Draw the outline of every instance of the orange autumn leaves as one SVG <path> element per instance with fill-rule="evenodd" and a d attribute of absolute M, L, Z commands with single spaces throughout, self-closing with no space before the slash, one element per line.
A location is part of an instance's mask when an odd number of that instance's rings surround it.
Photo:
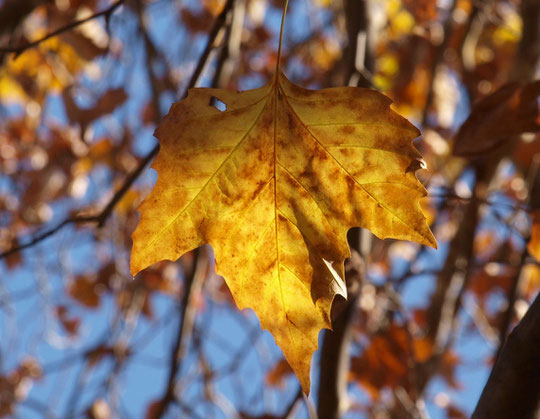
<path fill-rule="evenodd" d="M 490 95 L 477 102 L 469 116 L 456 135 L 454 142 L 454 155 L 470 158 L 476 158 L 491 152 L 509 144 L 513 146 L 513 153 L 517 161 L 524 166 L 530 166 L 537 153 L 530 149 L 535 146 L 533 142 L 517 142 L 517 137 L 525 133 L 533 134 L 540 132 L 540 120 L 538 98 L 540 94 L 540 79 L 528 83 L 518 82 L 508 83 Z M 532 222 L 530 236 L 527 248 L 531 256 L 540 261 L 540 211 L 533 202 L 530 214 Z"/>
<path fill-rule="evenodd" d="M 532 223 L 531 234 L 530 239 L 528 245 L 528 251 L 536 260 L 540 262 L 540 210 L 538 210 L 533 213 L 532 219 L 533 225 Z"/>
<path fill-rule="evenodd" d="M 263 327 L 271 332 L 306 392 L 310 386 L 309 374 L 312 354 L 316 350 L 319 330 L 331 327 L 329 313 L 335 294 L 346 295 L 343 270 L 344 260 L 350 256 L 346 238 L 347 230 L 355 226 L 367 228 L 379 237 L 409 240 L 432 246 L 436 244 L 419 205 L 419 199 L 427 193 L 414 174 L 421 157 L 411 143 L 420 133 L 410 123 L 390 109 L 390 100 L 380 93 L 366 89 L 344 87 L 313 91 L 294 86 L 280 71 L 271 83 L 258 89 L 238 93 L 220 89 L 191 89 L 186 99 L 174 104 L 156 132 L 162 148 L 153 166 L 158 173 L 156 187 L 140 206 L 141 220 L 134 234 L 131 267 L 133 275 L 162 259 L 175 260 L 186 252 L 207 243 L 213 246 L 216 260 L 216 271 L 224 277 L 239 308 L 253 307 Z M 216 99 L 226 105 L 223 112 L 211 105 Z"/>

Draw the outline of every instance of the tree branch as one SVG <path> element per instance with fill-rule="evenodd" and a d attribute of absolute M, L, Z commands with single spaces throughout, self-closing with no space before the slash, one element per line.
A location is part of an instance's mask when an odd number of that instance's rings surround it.
<path fill-rule="evenodd" d="M 540 396 L 540 293 L 535 300 L 524 317 L 509 336 L 492 371 L 474 412 L 472 418 L 477 419 L 488 418 L 492 419 L 513 417 L 526 419 L 535 417 L 538 412 Z"/>
<path fill-rule="evenodd" d="M 352 328 L 362 284 L 365 279 L 365 269 L 363 256 L 361 252 L 360 234 L 370 234 L 356 229 L 349 230 L 348 238 L 351 250 L 351 257 L 347 263 L 347 270 L 345 276 L 347 286 L 348 300 L 334 301 L 332 308 L 334 312 L 338 309 L 337 303 L 344 303 L 343 311 L 332 321 L 332 331 L 326 329 L 321 350 L 317 414 L 321 418 L 336 419 L 342 416 L 346 402 L 346 395 L 347 373 L 349 369 L 349 348 L 352 335 Z M 372 42 L 370 31 L 369 0 L 349 0 L 344 3 L 349 44 L 346 56 L 347 71 L 346 76 L 349 84 L 365 87 L 370 87 L 370 75 L 373 71 L 374 65 L 374 59 L 370 46 Z"/>
<path fill-rule="evenodd" d="M 344 56 L 346 66 L 346 70 L 345 78 L 348 85 L 373 88 L 372 77 L 374 70 L 373 33 L 370 12 L 370 0 L 347 0 L 344 4 L 346 20 L 346 28 L 348 40 L 348 44 Z"/>
<path fill-rule="evenodd" d="M 24 240 L 16 240 L 23 243 L 0 253 L 0 260 L 4 259 L 9 256 L 15 253 L 33 246 L 46 239 L 70 224 L 97 223 L 98 228 L 102 228 L 116 206 L 140 175 L 144 169 L 153 159 L 157 154 L 159 150 L 159 143 L 140 161 L 137 167 L 125 180 L 121 186 L 101 212 L 95 215 L 89 216 L 78 216 L 67 218 L 55 227 L 39 233 L 31 239 L 25 243 Z M 210 56 L 210 52 L 214 47 L 215 40 L 220 30 L 225 23 L 227 15 L 234 4 L 234 0 L 228 0 L 219 16 L 217 17 L 213 27 L 210 32 L 208 42 L 199 60 L 196 68 L 185 91 L 181 97 L 185 97 L 188 89 L 195 86 Z M 87 21 L 98 15 L 110 14 L 114 11 L 113 7 L 116 8 L 125 0 L 119 0 L 108 9 L 83 20 Z M 85 23 L 82 21 L 78 21 L 79 23 Z"/>
<path fill-rule="evenodd" d="M 319 418 L 337 419 L 341 417 L 346 403 L 346 393 L 347 373 L 349 369 L 349 348 L 353 330 L 352 327 L 362 283 L 365 279 L 363 258 L 352 248 L 352 256 L 349 262 L 349 269 L 346 274 L 348 297 L 343 310 L 332 322 L 333 330 L 326 330 L 321 350 L 318 400 L 317 413 Z M 334 301 L 333 308 L 335 309 L 337 301 Z"/>
<path fill-rule="evenodd" d="M 165 391 L 161 399 L 155 414 L 154 418 L 158 419 L 164 416 L 170 403 L 175 400 L 175 388 L 176 376 L 180 370 L 188 342 L 193 330 L 195 310 L 192 304 L 192 296 L 201 289 L 206 269 L 206 265 L 200 262 L 208 260 L 205 256 L 200 254 L 200 249 L 195 249 L 194 254 L 193 267 L 189 276 L 186 276 L 184 284 L 184 293 L 181 305 L 181 317 L 175 342 L 171 352 L 170 368 Z"/>
<path fill-rule="evenodd" d="M 499 346 L 495 360 L 499 358 L 503 350 L 505 341 L 510 331 L 510 327 L 515 314 L 515 304 L 519 297 L 519 284 L 523 269 L 527 261 L 528 251 L 527 247 L 524 247 L 511 282 L 511 285 L 506 295 L 507 301 L 507 307 L 503 314 L 499 329 Z M 528 195 L 529 200 L 538 192 L 535 187 L 537 178 L 540 178 L 540 170 L 534 163 L 530 169 L 528 185 Z M 524 238 L 526 243 L 528 243 L 530 239 L 530 231 Z"/>
<path fill-rule="evenodd" d="M 65 227 L 72 224 L 97 223 L 98 228 L 101 228 L 112 213 L 115 207 L 149 163 L 155 156 L 160 148 L 157 144 L 140 162 L 135 170 L 127 177 L 122 185 L 114 195 L 109 202 L 101 212 L 95 215 L 87 216 L 76 216 L 68 218 L 63 221 L 56 226 L 40 233 L 35 236 L 29 241 L 20 245 L 13 247 L 6 251 L 0 254 L 0 260 L 1 260 L 15 253 L 35 245 L 46 239 L 61 230 Z"/>
<path fill-rule="evenodd" d="M 97 18 L 103 16 L 107 19 L 111 16 L 113 12 L 123 4 L 125 0 L 118 0 L 106 9 L 100 12 L 98 12 L 86 18 L 74 21 L 69 24 L 59 28 L 54 31 L 35 41 L 22 45 L 10 47 L 10 46 L 0 47 L 0 52 L 7 53 L 15 53 L 15 57 L 19 56 L 23 52 L 38 45 L 42 42 L 58 35 L 64 32 L 68 31 L 89 21 Z"/>
<path fill-rule="evenodd" d="M 540 60 L 540 46 L 539 42 L 540 36 L 540 2 L 536 0 L 523 0 L 521 3 L 521 15 L 523 22 L 522 37 L 518 46 L 517 57 L 512 73 L 513 80 L 530 80 L 534 79 Z"/>
<path fill-rule="evenodd" d="M 423 111 L 421 119 L 421 123 L 422 127 L 425 127 L 428 119 L 429 114 L 435 95 L 435 82 L 437 70 L 444 59 L 444 54 L 448 46 L 451 37 L 451 33 L 453 25 L 453 13 L 456 7 L 457 1 L 453 0 L 448 9 L 448 15 L 443 27 L 443 40 L 437 48 L 429 73 L 428 72 L 430 78 Z"/>
<path fill-rule="evenodd" d="M 216 19 L 212 28 L 209 34 L 207 43 L 205 49 L 202 54 L 200 58 L 199 62 L 190 80 L 189 85 L 190 87 L 194 87 L 204 69 L 217 37 L 222 28 L 225 24 L 227 15 L 232 8 L 234 4 L 234 0 L 227 0 L 221 12 Z"/>
<path fill-rule="evenodd" d="M 0 10 L 0 35 L 14 32 L 19 24 L 31 13 L 32 13 L 34 9 L 42 4 L 46 3 L 47 0 L 7 0 L 2 3 Z"/>
<path fill-rule="evenodd" d="M 97 216 L 85 216 L 81 217 L 77 216 L 66 219 L 56 226 L 50 229 L 45 231 L 38 234 L 32 239 L 26 243 L 13 247 L 6 251 L 0 254 L 0 260 L 6 258 L 11 255 L 15 253 L 35 245 L 56 233 L 68 225 L 72 224 L 76 224 L 88 222 L 97 222 Z"/>
<path fill-rule="evenodd" d="M 540 385 L 540 309 L 540 294 L 535 300 L 522 320 L 509 336 L 503 347 L 499 349 L 497 359 L 474 413 L 472 418 L 505 418 L 509 417 L 530 418 L 539 417 Z M 523 32 L 511 77 L 515 80 L 533 80 L 540 55 L 540 50 L 537 46 L 540 33 L 538 26 L 538 13 L 540 6 L 537 0 L 526 0 L 522 3 L 521 12 L 523 23 Z M 498 152 L 496 158 L 500 159 L 511 154 L 515 145 L 513 142 L 507 142 Z M 508 326 L 510 319 L 506 318 L 503 325 L 503 332 Z M 513 310 L 513 304 L 509 300 L 509 310 Z M 530 195 L 532 199 L 531 205 L 534 205 L 534 195 Z M 522 257 L 522 265 L 526 251 Z M 514 297 L 511 292 L 510 300 Z"/>
<path fill-rule="evenodd" d="M 192 334 L 194 322 L 195 310 L 192 304 L 192 296 L 201 289 L 206 269 L 206 265 L 201 261 L 208 261 L 207 255 L 201 255 L 199 249 L 195 250 L 194 266 L 191 275 L 186 278 L 184 290 L 185 294 L 182 303 L 182 312 L 175 343 L 171 352 L 171 362 L 165 391 L 159 403 L 154 417 L 158 419 L 162 417 L 166 414 L 168 407 L 175 399 L 175 388 L 176 378 L 181 368 L 183 358 L 187 349 L 187 345 Z M 223 25 L 225 25 L 227 16 L 234 4 L 234 0 L 228 0 L 215 22 L 213 27 L 210 32 L 206 47 L 202 55 L 189 83 L 189 87 L 194 87 L 198 79 L 202 73 L 211 51 L 214 47 L 215 40 Z M 218 69 L 224 68 L 218 62 Z M 219 73 L 215 79 L 219 80 Z"/>

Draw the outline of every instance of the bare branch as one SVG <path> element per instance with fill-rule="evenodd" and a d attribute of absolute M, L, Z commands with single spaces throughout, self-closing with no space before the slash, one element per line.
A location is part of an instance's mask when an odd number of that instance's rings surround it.
<path fill-rule="evenodd" d="M 194 307 L 192 303 L 194 295 L 201 289 L 203 280 L 206 272 L 206 263 L 207 259 L 206 255 L 201 255 L 200 249 L 196 249 L 193 263 L 193 267 L 190 275 L 186 276 L 184 288 L 184 293 L 181 305 L 181 316 L 175 342 L 171 352 L 169 372 L 164 394 L 161 399 L 154 417 L 158 419 L 164 416 L 170 403 L 175 400 L 175 387 L 176 377 L 181 368 L 186 349 L 193 330 L 195 311 Z"/>
<path fill-rule="evenodd" d="M 64 32 L 68 31 L 89 21 L 104 16 L 107 20 L 112 14 L 113 12 L 123 4 L 125 0 L 118 0 L 106 9 L 100 12 L 98 12 L 86 18 L 74 21 L 69 24 L 59 28 L 37 40 L 26 44 L 12 47 L 10 46 L 0 47 L 0 52 L 7 53 L 15 53 L 16 57 L 26 50 L 34 47 L 38 45 L 42 42 L 58 35 Z"/>
<path fill-rule="evenodd" d="M 190 87 L 194 87 L 198 80 L 205 67 L 211 52 L 215 45 L 214 45 L 219 33 L 223 28 L 226 22 L 226 18 L 229 12 L 232 8 L 234 4 L 234 0 L 227 0 L 221 12 L 216 19 L 212 28 L 209 34 L 207 43 L 205 49 L 202 54 L 200 58 L 199 62 L 192 76 L 188 85 Z"/>
<path fill-rule="evenodd" d="M 21 240 L 16 241 L 24 243 L 14 247 L 0 254 L 0 260 L 5 258 L 15 253 L 35 245 L 46 239 L 61 230 L 65 227 L 72 224 L 97 223 L 98 227 L 102 227 L 111 214 L 117 204 L 122 198 L 142 172 L 148 164 L 155 156 L 160 148 L 157 144 L 140 162 L 135 170 L 127 177 L 122 185 L 114 195 L 102 211 L 98 214 L 90 216 L 75 216 L 66 219 L 56 226 L 40 233 L 25 243 Z"/>
<path fill-rule="evenodd" d="M 195 252 L 194 266 L 191 275 L 186 278 L 185 287 L 185 292 L 182 303 L 182 312 L 177 335 L 176 340 L 171 352 L 171 361 L 165 393 L 162 397 L 155 414 L 155 418 L 161 418 L 166 414 L 169 404 L 175 400 L 175 387 L 176 377 L 181 368 L 187 344 L 192 336 L 195 312 L 192 303 L 192 296 L 201 289 L 206 269 L 206 264 L 202 262 L 207 260 L 207 255 L 200 255 L 200 249 L 196 249 Z M 206 47 L 202 55 L 189 83 L 189 87 L 194 87 L 203 70 L 213 48 L 217 36 L 226 22 L 226 18 L 234 4 L 234 0 L 228 0 L 220 14 L 217 18 L 211 31 L 209 37 Z M 218 62 L 218 69 L 222 67 Z M 215 79 L 219 79 L 219 74 Z"/>
<path fill-rule="evenodd" d="M 487 418 L 534 418 L 538 412 L 540 397 L 540 358 L 539 354 L 540 342 L 540 294 L 539 294 L 521 321 L 509 336 L 492 371 L 472 417 L 476 419 Z"/>
<path fill-rule="evenodd" d="M 374 70 L 374 55 L 373 48 L 374 44 L 373 35 L 373 29 L 370 5 L 370 0 L 356 1 L 347 0 L 344 5 L 346 20 L 346 26 L 348 38 L 348 45 L 344 57 L 346 61 L 346 82 L 350 85 L 362 87 L 373 87 L 372 81 L 372 77 Z"/>
<path fill-rule="evenodd" d="M 349 368 L 349 349 L 353 331 L 352 327 L 362 283 L 365 278 L 364 260 L 356 250 L 351 249 L 351 258 L 348 262 L 348 268 L 346 274 L 348 297 L 342 312 L 332 321 L 333 331 L 326 330 L 321 350 L 318 401 L 317 413 L 320 418 L 339 418 L 343 412 L 346 401 L 346 394 L 347 372 Z M 334 301 L 333 310 L 337 309 L 336 301 Z"/>
<path fill-rule="evenodd" d="M 32 239 L 26 243 L 14 247 L 0 254 L 0 260 L 6 258 L 11 255 L 15 253 L 35 245 L 56 233 L 68 225 L 74 224 L 85 223 L 89 223 L 96 222 L 99 216 L 85 216 L 83 217 L 72 217 L 65 220 L 56 226 L 37 235 Z"/>
<path fill-rule="evenodd" d="M 362 284 L 365 279 L 365 269 L 361 246 L 361 235 L 354 229 L 349 231 L 348 237 L 351 250 L 351 257 L 348 261 L 347 266 L 346 279 L 348 299 L 343 310 L 332 322 L 333 331 L 326 330 L 321 351 L 317 415 L 322 418 L 339 418 L 343 412 L 346 402 L 347 371 L 349 370 L 349 349 L 352 336 L 352 328 Z M 348 0 L 344 4 L 349 42 L 346 58 L 347 64 L 346 76 L 349 84 L 365 87 L 370 87 L 370 76 L 374 66 L 373 55 L 369 45 L 373 43 L 370 32 L 369 0 L 357 1 Z M 334 301 L 332 309 L 336 311 L 338 301 Z"/>
<path fill-rule="evenodd" d="M 0 35 L 14 32 L 19 24 L 37 7 L 46 2 L 46 0 L 7 0 L 2 3 L 0 10 Z"/>
<path fill-rule="evenodd" d="M 157 144 L 139 163 L 135 170 L 126 178 L 122 185 L 100 213 L 92 216 L 77 216 L 68 218 L 56 226 L 43 232 L 37 234 L 35 237 L 24 243 L 24 240 L 16 240 L 23 243 L 0 254 L 0 260 L 4 259 L 9 256 L 17 252 L 33 246 L 44 240 L 62 229 L 68 225 L 74 224 L 91 223 L 97 223 L 98 228 L 103 227 L 116 206 L 140 175 L 144 169 L 153 159 L 157 154 L 159 150 L 159 144 Z M 213 27 L 210 32 L 207 44 L 198 62 L 197 66 L 183 95 L 184 98 L 188 89 L 195 86 L 210 56 L 210 53 L 214 47 L 215 40 L 222 27 L 225 23 L 227 15 L 234 4 L 234 0 L 228 0 L 219 16 L 217 17 Z M 113 12 L 112 7 L 117 7 L 125 0 L 119 0 L 108 9 L 100 13 L 102 15 Z M 93 17 L 89 17 L 83 21 L 87 21 Z M 85 23 L 82 21 L 78 21 L 79 23 Z"/>
<path fill-rule="evenodd" d="M 144 169 L 153 159 L 157 154 L 159 150 L 159 144 L 158 144 L 140 161 L 136 169 L 127 177 L 122 185 L 111 199 L 110 201 L 100 214 L 98 217 L 98 227 L 102 227 L 105 223 L 108 218 L 111 214 L 115 207 L 132 185 L 135 181 L 140 175 Z"/>

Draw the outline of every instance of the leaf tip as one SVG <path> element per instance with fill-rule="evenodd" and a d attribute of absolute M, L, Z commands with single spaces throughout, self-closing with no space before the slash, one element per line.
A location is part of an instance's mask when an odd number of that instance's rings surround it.
<path fill-rule="evenodd" d="M 311 384 L 309 374 L 306 378 L 298 376 L 302 390 L 306 397 L 309 397 L 310 391 L 310 386 Z"/>
<path fill-rule="evenodd" d="M 144 269 L 140 267 L 139 267 L 137 263 L 134 261 L 133 252 L 132 255 L 130 262 L 130 273 L 133 279 L 134 278 L 135 278 L 138 273 Z"/>
<path fill-rule="evenodd" d="M 438 245 L 436 240 L 433 234 L 429 228 L 428 229 L 429 233 L 426 237 L 427 240 L 425 244 L 431 247 L 436 250 L 438 250 Z"/>

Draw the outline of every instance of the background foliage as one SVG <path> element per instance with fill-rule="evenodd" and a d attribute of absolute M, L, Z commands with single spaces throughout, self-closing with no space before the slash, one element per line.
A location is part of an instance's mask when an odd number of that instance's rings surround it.
<path fill-rule="evenodd" d="M 152 132 L 171 104 L 196 84 L 240 90 L 262 86 L 274 73 L 282 1 L 250 0 L 117 0 L 0 0 L 0 302 L 0 416 L 41 417 L 159 417 L 163 415 L 197 417 L 304 417 L 318 409 L 320 417 L 330 417 L 340 410 L 350 417 L 466 417 L 473 411 L 495 357 L 506 363 L 502 346 L 512 327 L 523 318 L 540 287 L 540 166 L 538 57 L 540 6 L 536 0 L 346 1 L 292 0 L 285 30 L 283 71 L 297 84 L 312 88 L 349 85 L 373 87 L 392 97 L 395 109 L 423 130 L 418 144 L 428 168 L 417 173 L 430 192 L 423 205 L 440 247 L 437 251 L 411 243 L 379 239 L 352 229 L 349 239 L 354 255 L 346 265 L 350 301 L 335 301 L 335 332 L 322 334 L 312 373 L 313 395 L 306 401 L 279 350 L 250 311 L 238 312 L 222 279 L 214 274 L 212 249 L 205 247 L 187 254 L 176 263 L 160 262 L 131 279 L 128 266 L 132 233 L 139 219 L 135 208 L 153 186 L 156 174 L 145 169 L 158 150 Z M 539 338 L 525 336 L 519 356 L 525 360 Z"/>

